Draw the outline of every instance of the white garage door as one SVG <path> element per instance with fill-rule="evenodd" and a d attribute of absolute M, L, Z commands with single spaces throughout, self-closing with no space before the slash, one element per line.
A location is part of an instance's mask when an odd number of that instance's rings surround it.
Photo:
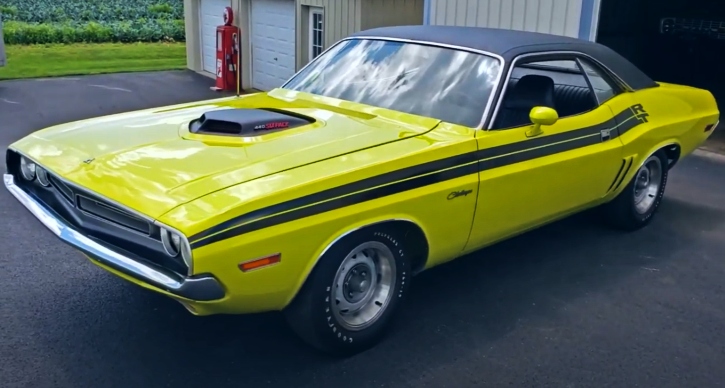
<path fill-rule="evenodd" d="M 295 73 L 295 0 L 252 0 L 251 23 L 252 65 L 252 86 L 257 89 L 266 91 L 280 86 Z"/>
<path fill-rule="evenodd" d="M 224 8 L 231 5 L 231 0 L 200 0 L 201 42 L 202 66 L 204 71 L 216 74 L 216 27 L 223 24 L 223 16 Z"/>

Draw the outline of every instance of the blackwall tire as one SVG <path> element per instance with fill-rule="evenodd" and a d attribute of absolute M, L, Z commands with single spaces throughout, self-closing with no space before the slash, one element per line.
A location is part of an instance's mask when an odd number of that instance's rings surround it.
<path fill-rule="evenodd" d="M 405 248 L 395 233 L 384 228 L 370 228 L 355 233 L 342 239 L 330 248 L 321 258 L 296 297 L 284 312 L 289 325 L 305 342 L 326 353 L 341 356 L 353 355 L 376 345 L 384 337 L 387 328 L 408 292 L 411 281 L 411 264 Z"/>
<path fill-rule="evenodd" d="M 624 189 L 617 197 L 602 208 L 605 219 L 609 225 L 620 230 L 633 231 L 644 227 L 650 223 L 659 209 L 665 190 L 668 178 L 668 159 L 664 151 L 660 150 L 647 158 Z"/>

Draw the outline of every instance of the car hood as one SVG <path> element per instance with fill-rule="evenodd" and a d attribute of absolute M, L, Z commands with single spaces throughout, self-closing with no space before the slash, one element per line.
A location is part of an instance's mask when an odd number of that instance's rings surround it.
<path fill-rule="evenodd" d="M 177 206 L 224 188 L 326 159 L 419 135 L 433 129 L 440 121 L 382 109 L 279 89 L 271 92 L 127 113 L 63 124 L 39 131 L 10 146 L 28 156 L 52 172 L 70 181 L 152 217 L 157 218 Z M 189 123 L 206 112 L 232 108 L 272 108 L 282 112 L 290 112 L 313 119 L 314 123 L 252 137 L 212 135 L 189 132 Z"/>

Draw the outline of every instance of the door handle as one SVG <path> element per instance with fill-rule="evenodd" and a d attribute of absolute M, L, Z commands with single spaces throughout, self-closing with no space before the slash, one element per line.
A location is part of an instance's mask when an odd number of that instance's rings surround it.
<path fill-rule="evenodd" d="M 602 143 L 603 142 L 605 142 L 611 139 L 611 133 L 612 129 L 605 129 L 600 131 L 600 135 Z"/>

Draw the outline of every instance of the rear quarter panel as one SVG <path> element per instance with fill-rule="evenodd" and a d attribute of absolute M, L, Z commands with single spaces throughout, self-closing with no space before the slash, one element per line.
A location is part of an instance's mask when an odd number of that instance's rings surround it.
<path fill-rule="evenodd" d="M 720 115 L 716 101 L 711 93 L 705 90 L 691 87 L 662 83 L 660 87 L 645 89 L 630 93 L 623 96 L 629 99 L 630 106 L 641 104 L 647 114 L 647 122 L 636 126 L 621 136 L 625 156 L 633 157 L 633 166 L 629 171 L 625 182 L 633 176 L 639 166 L 653 153 L 657 150 L 668 145 L 677 144 L 681 148 L 680 158 L 684 157 L 691 153 L 709 137 L 713 131 L 705 132 L 705 127 L 718 121 Z"/>
<path fill-rule="evenodd" d="M 391 219 L 408 220 L 418 225 L 427 237 L 429 248 L 427 267 L 449 260 L 460 254 L 468 239 L 478 187 L 478 174 L 473 174 L 367 201 L 350 203 L 321 213 L 262 228 L 194 249 L 194 274 L 212 273 L 225 285 L 232 301 L 222 306 L 226 313 L 244 313 L 281 309 L 289 303 L 302 285 L 325 249 L 339 237 L 360 227 Z M 476 144 L 472 130 L 443 124 L 427 134 L 296 168 L 219 191 L 177 208 L 162 217 L 160 221 L 172 226 L 190 236 L 228 220 L 270 206 L 285 203 L 307 195 L 392 171 L 476 150 Z M 277 253 L 282 253 L 281 264 L 244 273 L 237 268 L 239 263 Z M 472 194 L 452 201 L 446 200 L 450 191 L 473 190 Z M 291 205 L 288 212 L 300 208 Z"/>

